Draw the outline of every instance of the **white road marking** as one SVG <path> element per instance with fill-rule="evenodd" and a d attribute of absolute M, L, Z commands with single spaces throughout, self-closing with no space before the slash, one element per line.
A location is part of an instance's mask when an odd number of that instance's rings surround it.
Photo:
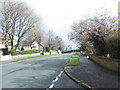
<path fill-rule="evenodd" d="M 54 81 L 53 79 L 52 83 L 56 82 Z"/>
<path fill-rule="evenodd" d="M 58 75 L 52 82 L 53 83 L 49 86 L 50 87 L 45 90 L 48 90 L 54 87 L 55 82 L 57 82 L 59 78 L 60 78 L 62 73 L 64 72 L 62 70 Z"/>
<path fill-rule="evenodd" d="M 58 81 L 58 77 L 55 77 L 57 78 L 53 81 L 57 82 Z"/>
<path fill-rule="evenodd" d="M 62 74 L 63 72 L 64 71 L 59 72 Z"/>
<path fill-rule="evenodd" d="M 51 84 L 49 88 L 51 88 L 49 89 L 53 88 L 54 84 Z"/>
<path fill-rule="evenodd" d="M 58 76 L 59 78 L 61 76 L 61 72 Z"/>

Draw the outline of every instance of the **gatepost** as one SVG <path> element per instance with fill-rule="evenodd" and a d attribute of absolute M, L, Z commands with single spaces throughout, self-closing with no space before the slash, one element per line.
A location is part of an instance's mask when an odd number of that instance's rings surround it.
<path fill-rule="evenodd" d="M 2 61 L 2 54 L 3 54 L 2 50 L 0 50 L 0 61 Z"/>

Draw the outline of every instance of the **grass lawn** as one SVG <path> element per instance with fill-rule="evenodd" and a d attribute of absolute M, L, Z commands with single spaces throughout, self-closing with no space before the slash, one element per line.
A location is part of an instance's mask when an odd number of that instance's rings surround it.
<path fill-rule="evenodd" d="M 35 58 L 44 57 L 49 55 L 41 55 L 39 56 L 28 57 L 24 58 L 15 60 L 14 62 L 20 61 L 27 60 Z"/>
<path fill-rule="evenodd" d="M 79 57 L 79 55 L 74 55 L 71 57 Z"/>
<path fill-rule="evenodd" d="M 80 64 L 80 60 L 77 58 L 72 58 L 68 61 L 67 65 L 70 66 L 79 66 Z"/>

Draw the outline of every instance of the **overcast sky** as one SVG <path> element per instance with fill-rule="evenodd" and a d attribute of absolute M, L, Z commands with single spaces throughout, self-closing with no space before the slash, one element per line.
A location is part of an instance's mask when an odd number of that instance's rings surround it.
<path fill-rule="evenodd" d="M 27 2 L 29 6 L 30 5 L 33 9 L 34 8 L 36 13 L 40 15 L 41 15 L 41 16 L 43 20 L 44 27 L 47 27 L 44 29 L 52 29 L 55 33 L 57 35 L 63 38 L 63 39 L 66 45 L 67 44 L 72 44 L 68 39 L 67 35 L 68 35 L 71 30 L 70 28 L 72 23 L 74 22 L 72 21 L 76 21 L 80 19 L 87 14 L 93 14 L 96 8 L 97 9 L 101 7 L 105 7 L 104 8 L 108 9 L 108 11 L 112 11 L 112 13 L 117 15 L 118 7 L 118 1 L 120 0 L 21 0 Z"/>

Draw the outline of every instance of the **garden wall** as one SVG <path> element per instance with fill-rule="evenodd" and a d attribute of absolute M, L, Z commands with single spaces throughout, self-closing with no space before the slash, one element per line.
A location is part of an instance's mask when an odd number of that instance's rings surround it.
<path fill-rule="evenodd" d="M 91 60 L 106 68 L 111 70 L 120 72 L 120 66 L 119 63 L 120 65 L 120 60 L 116 59 L 105 58 L 92 55 L 89 55 L 90 60 Z"/>

